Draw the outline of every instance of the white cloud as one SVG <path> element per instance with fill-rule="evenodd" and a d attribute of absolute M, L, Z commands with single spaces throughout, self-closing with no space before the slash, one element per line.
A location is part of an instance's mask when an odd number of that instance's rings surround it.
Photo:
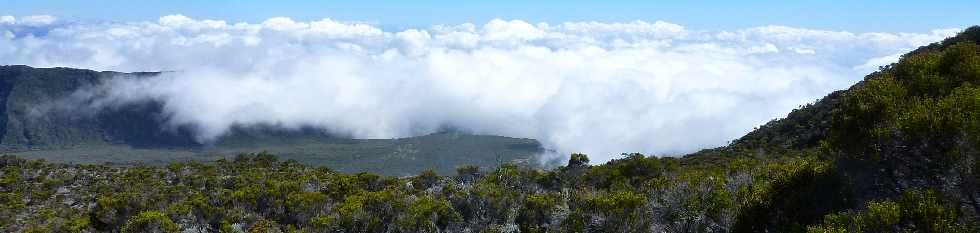
<path fill-rule="evenodd" d="M 127 71 L 180 70 L 173 74 L 146 80 L 117 80 L 109 84 L 112 103 L 151 99 L 164 100 L 171 124 L 195 126 L 202 141 L 219 137 L 234 124 L 272 124 L 290 128 L 312 126 L 361 138 L 384 138 L 423 135 L 448 126 L 479 133 L 534 138 L 560 153 L 585 152 L 601 163 L 623 152 L 680 153 L 722 145 L 772 118 L 784 116 L 790 109 L 858 81 L 870 67 L 896 60 L 894 55 L 951 35 L 957 30 L 938 30 L 925 33 L 852 33 L 771 26 L 719 32 L 690 30 L 670 22 L 629 22 L 623 23 L 571 22 L 552 25 L 495 19 L 485 24 L 442 25 L 388 32 L 372 25 L 323 20 L 302 23 L 288 18 L 274 18 L 255 24 L 193 19 L 178 15 L 159 18 L 158 22 L 52 25 L 43 36 L 0 39 L 0 62 L 46 67 L 58 66 Z M 0 24 L 0 31 L 11 29 Z"/>
<path fill-rule="evenodd" d="M 52 24 L 57 21 L 57 17 L 52 16 L 48 15 L 32 15 L 18 18 L 14 16 L 0 16 L 0 26 L 11 26 L 15 25 L 24 26 L 34 27 L 47 26 Z"/>
<path fill-rule="evenodd" d="M 854 67 L 854 69 L 863 72 L 868 73 L 873 72 L 879 69 L 879 67 L 885 66 L 895 62 L 899 60 L 904 53 L 905 52 L 899 53 L 890 55 L 872 58 L 867 60 L 868 61 L 860 65 Z"/>
<path fill-rule="evenodd" d="M 48 15 L 34 15 L 30 16 L 27 16 L 20 19 L 17 23 L 18 23 L 31 26 L 41 26 L 48 25 L 54 23 L 57 19 L 56 17 Z"/>
<path fill-rule="evenodd" d="M 766 43 L 766 44 L 759 46 L 754 46 L 747 49 L 747 53 L 749 54 L 753 54 L 774 53 L 778 53 L 779 51 L 778 47 L 770 43 Z"/>
<path fill-rule="evenodd" d="M 0 16 L 0 24 L 13 24 L 16 22 L 16 18 L 13 16 Z"/>
<path fill-rule="evenodd" d="M 519 42 L 539 39 L 544 37 L 548 34 L 542 28 L 535 26 L 523 21 L 518 20 L 506 21 L 498 19 L 494 19 L 485 25 L 483 27 L 485 37 L 483 39 L 494 41 L 510 41 Z M 547 25 L 542 25 L 542 27 L 547 28 Z"/>
<path fill-rule="evenodd" d="M 792 48 L 794 52 L 804 55 L 809 55 L 816 54 L 816 52 L 814 49 L 806 48 Z"/>

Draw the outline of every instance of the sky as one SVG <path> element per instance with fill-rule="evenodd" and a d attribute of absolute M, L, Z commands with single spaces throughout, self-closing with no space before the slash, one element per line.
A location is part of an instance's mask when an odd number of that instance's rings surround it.
<path fill-rule="evenodd" d="M 260 22 L 271 17 L 288 16 L 298 20 L 316 20 L 329 17 L 337 20 L 371 22 L 385 27 L 404 28 L 443 24 L 479 23 L 495 19 L 518 19 L 534 23 L 543 22 L 554 23 L 570 21 L 665 21 L 705 30 L 723 30 L 757 26 L 776 25 L 851 32 L 920 32 L 936 28 L 960 28 L 980 22 L 980 16 L 974 12 L 980 8 L 980 1 L 970 0 L 922 1 L 912 0 L 868 0 L 728 1 L 716 0 L 694 1 L 629 1 L 619 0 L 597 1 L 564 0 L 560 1 L 546 0 L 533 1 L 511 0 L 487 1 L 434 1 L 430 0 L 404 1 L 392 0 L 330 1 L 282 0 L 278 1 L 232 0 L 4 0 L 0 15 L 54 15 L 63 19 L 107 21 L 135 21 L 152 20 L 165 15 L 180 14 L 195 18 L 221 19 L 231 21 Z"/>
<path fill-rule="evenodd" d="M 846 3 L 829 1 L 775 5 L 762 2 L 677 4 L 613 2 L 600 5 L 576 1 L 522 3 L 501 1 L 463 6 L 433 2 L 389 3 L 245 4 L 250 1 L 137 1 L 69 1 L 13 1 L 0 10 L 0 63 L 120 71 L 176 71 L 150 79 L 115 78 L 59 99 L 34 104 L 33 115 L 59 111 L 83 111 L 116 108 L 152 100 L 164 103 L 165 127 L 190 127 L 202 144 L 221 139 L 232 127 L 261 125 L 295 129 L 311 127 L 356 138 L 395 138 L 425 135 L 450 128 L 473 133 L 538 139 L 556 157 L 585 152 L 596 164 L 633 152 L 662 156 L 674 156 L 723 145 L 770 120 L 785 116 L 791 110 L 848 86 L 913 49 L 952 36 L 978 20 L 962 11 L 976 8 L 976 3 L 962 2 L 915 6 L 908 1 Z"/>

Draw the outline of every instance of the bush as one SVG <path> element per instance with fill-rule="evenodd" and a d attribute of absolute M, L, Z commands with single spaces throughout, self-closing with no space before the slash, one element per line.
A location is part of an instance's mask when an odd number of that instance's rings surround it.
<path fill-rule="evenodd" d="M 588 166 L 590 161 L 586 154 L 582 154 L 575 153 L 570 156 L 567 166 L 570 167 L 575 167 Z"/>
<path fill-rule="evenodd" d="M 625 158 L 621 159 L 613 160 L 603 165 L 593 167 L 585 174 L 586 178 L 589 183 L 601 188 L 609 188 L 615 186 L 624 187 L 640 187 L 651 178 L 660 176 L 666 170 L 664 165 L 657 157 L 647 157 L 641 154 L 635 153 L 631 154 L 624 154 Z"/>
<path fill-rule="evenodd" d="M 936 191 L 907 191 L 895 201 L 869 202 L 865 211 L 849 211 L 826 215 L 823 220 L 822 224 L 808 227 L 807 231 L 811 233 L 828 232 L 941 232 L 946 233 L 967 232 L 967 229 L 957 225 L 958 214 L 958 208 L 947 204 Z"/>
<path fill-rule="evenodd" d="M 453 210 L 451 205 L 446 200 L 439 200 L 428 197 L 421 197 L 409 204 L 406 212 L 406 216 L 399 221 L 398 225 L 407 232 L 440 232 L 448 226 L 452 222 L 461 220 L 461 216 Z"/>
<path fill-rule="evenodd" d="M 522 232 L 543 232 L 543 228 L 551 224 L 551 217 L 553 214 L 554 209 L 558 208 L 560 204 L 557 196 L 546 194 L 532 194 L 525 197 L 523 206 L 519 212 L 515 222 L 518 225 Z"/>
<path fill-rule="evenodd" d="M 471 165 L 464 165 L 456 168 L 457 174 L 458 176 L 463 177 L 473 177 L 477 176 L 480 172 L 480 168 L 479 166 Z"/>
<path fill-rule="evenodd" d="M 739 208 L 732 228 L 732 232 L 760 232 L 765 231 L 774 232 L 798 232 L 804 230 L 806 226 L 819 222 L 821 217 L 827 214 L 845 209 L 851 206 L 849 199 L 850 193 L 846 188 L 842 178 L 836 175 L 829 164 L 803 159 L 784 165 L 775 165 L 771 169 L 772 173 L 771 182 L 766 185 L 762 185 L 753 190 L 751 198 Z"/>
<path fill-rule="evenodd" d="M 123 227 L 120 232 L 178 232 L 178 226 L 164 214 L 158 211 L 145 211 L 138 214 L 129 219 Z"/>
<path fill-rule="evenodd" d="M 439 181 L 439 177 L 434 170 L 429 169 L 420 173 L 420 174 L 412 178 L 412 186 L 417 189 L 424 190 L 429 188 L 435 185 Z"/>
<path fill-rule="evenodd" d="M 641 232 L 649 228 L 651 223 L 649 218 L 643 215 L 645 207 L 648 201 L 647 197 L 640 193 L 629 191 L 620 191 L 605 195 L 601 195 L 585 199 L 580 201 L 581 206 L 575 207 L 584 213 L 596 212 L 606 220 L 602 225 L 602 231 L 607 232 Z"/>

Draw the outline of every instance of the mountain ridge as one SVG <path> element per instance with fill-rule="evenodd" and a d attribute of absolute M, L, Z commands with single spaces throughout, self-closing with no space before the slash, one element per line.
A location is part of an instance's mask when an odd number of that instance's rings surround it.
<path fill-rule="evenodd" d="M 162 74 L 158 72 L 125 73 L 67 68 L 36 68 L 20 65 L 0 67 L 0 152 L 19 154 L 27 158 L 72 163 L 158 164 L 195 159 L 208 161 L 232 157 L 237 154 L 267 150 L 288 159 L 294 159 L 314 165 L 326 165 L 341 171 L 352 172 L 370 171 L 390 175 L 414 174 L 429 168 L 445 173 L 452 172 L 458 165 L 472 164 L 490 167 L 512 161 L 524 161 L 529 164 L 536 164 L 537 155 L 544 151 L 536 140 L 458 133 L 442 133 L 397 139 L 352 139 L 313 128 L 287 129 L 274 126 L 236 126 L 227 134 L 213 141 L 199 142 L 190 126 L 172 126 L 167 123 L 163 103 L 159 101 L 147 101 L 119 106 L 93 107 L 87 98 L 77 96 L 80 91 L 91 89 L 113 78 L 143 78 Z M 438 161 L 438 165 L 429 166 L 423 163 L 427 160 Z M 377 164 L 389 164 L 390 170 Z M 408 151 L 398 148 L 419 148 Z M 387 162 L 377 163 L 369 158 Z M 71 155 L 87 155 L 78 158 Z"/>

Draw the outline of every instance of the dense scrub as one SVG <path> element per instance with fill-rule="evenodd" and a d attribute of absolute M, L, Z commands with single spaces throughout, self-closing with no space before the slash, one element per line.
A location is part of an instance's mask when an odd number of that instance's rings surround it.
<path fill-rule="evenodd" d="M 472 166 L 459 167 L 457 175 L 439 176 L 430 171 L 411 177 L 384 177 L 366 173 L 346 174 L 289 161 L 281 162 L 272 154 L 242 154 L 234 160 L 211 163 L 174 163 L 167 167 L 119 167 L 54 164 L 20 159 L 14 156 L 0 156 L 0 225 L 3 231 L 54 232 L 172 232 L 176 230 L 198 232 L 659 232 L 755 232 L 767 230 L 794 232 L 845 229 L 870 229 L 878 222 L 868 222 L 866 214 L 850 209 L 845 185 L 828 162 L 823 162 L 806 155 L 773 160 L 744 159 L 710 169 L 684 167 L 671 158 L 657 158 L 634 154 L 602 166 L 592 166 L 582 163 L 587 157 L 575 154 L 567 165 L 550 171 L 507 165 L 488 171 Z M 941 224 L 943 229 L 966 230 L 956 207 L 930 190 L 923 201 L 922 195 L 881 202 L 909 209 L 890 214 L 902 221 L 883 222 L 897 226 L 921 226 L 918 221 Z M 920 203 L 931 207 L 925 213 L 914 212 Z"/>
<path fill-rule="evenodd" d="M 455 176 L 438 176 L 431 172 L 403 178 L 383 177 L 365 173 L 343 174 L 328 169 L 305 166 L 292 161 L 278 162 L 273 154 L 245 154 L 232 161 L 219 161 L 213 164 L 193 163 L 175 163 L 167 167 L 118 167 L 55 164 L 23 160 L 10 155 L 2 157 L 0 226 L 6 231 L 54 232 L 117 231 L 129 232 L 186 230 L 224 232 L 260 231 L 309 232 L 335 231 L 348 232 L 629 232 L 669 231 L 674 232 L 729 232 L 744 212 L 758 213 L 759 203 L 770 203 L 788 187 L 820 185 L 812 174 L 826 171 L 826 164 L 809 159 L 789 159 L 785 162 L 742 161 L 714 169 L 686 169 L 668 159 L 661 159 L 634 154 L 605 166 L 590 166 L 574 159 L 587 159 L 579 154 L 565 166 L 548 172 L 509 164 L 486 172 L 474 167 L 461 167 Z M 765 208 L 798 208 L 778 205 Z"/>
<path fill-rule="evenodd" d="M 881 201 L 869 202 L 864 210 L 858 211 L 851 210 L 825 216 L 824 220 L 822 225 L 809 227 L 806 231 L 811 233 L 824 232 L 906 232 L 910 231 L 919 232 L 966 232 L 964 228 L 957 227 L 958 212 L 956 207 L 950 205 L 945 201 L 935 191 L 925 191 L 909 190 L 896 200 L 892 201 Z"/>
<path fill-rule="evenodd" d="M 965 214 L 974 218 L 980 213 L 980 188 L 978 184 L 980 170 L 980 114 L 980 48 L 976 42 L 960 42 L 948 45 L 941 50 L 923 50 L 904 56 L 901 61 L 871 75 L 863 82 L 844 95 L 840 107 L 834 110 L 834 120 L 826 146 L 837 156 L 838 161 L 857 182 L 858 198 L 864 202 L 884 197 L 897 197 L 907 190 L 925 188 L 938 190 L 944 198 L 955 200 Z M 975 28 L 967 33 L 980 31 Z"/>

